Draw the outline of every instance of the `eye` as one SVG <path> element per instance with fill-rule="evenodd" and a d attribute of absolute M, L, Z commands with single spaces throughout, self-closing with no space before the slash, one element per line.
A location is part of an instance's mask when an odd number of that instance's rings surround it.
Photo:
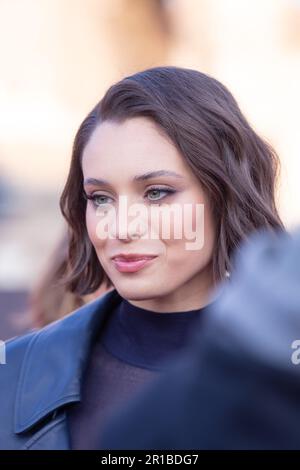
<path fill-rule="evenodd" d="M 158 188 L 154 187 L 156 188 L 150 188 L 152 189 L 148 190 L 146 194 L 149 195 L 150 193 L 154 194 L 154 197 L 149 199 L 151 202 L 160 201 L 160 200 L 165 198 L 166 196 L 170 194 L 175 193 L 175 190 L 173 190 L 165 188 Z M 161 197 L 159 197 L 160 193 L 165 193 L 165 195 Z"/>
<path fill-rule="evenodd" d="M 149 198 L 148 197 L 148 201 L 153 202 L 160 201 L 169 195 L 175 193 L 176 191 L 171 189 L 155 187 L 150 189 L 146 192 L 147 197 L 149 194 L 153 196 Z M 102 206 L 106 204 L 111 204 L 114 200 L 108 196 L 101 194 L 88 195 L 84 192 L 83 194 L 86 200 L 91 200 L 95 208 Z M 160 193 L 164 193 L 163 197 Z"/>
<path fill-rule="evenodd" d="M 84 197 L 89 200 L 91 200 L 94 206 L 97 207 L 101 206 L 105 204 L 111 203 L 112 199 L 113 198 L 108 197 L 108 196 L 96 194 L 94 195 L 88 195 L 84 193 Z M 110 201 L 106 200 L 109 199 L 110 199 Z"/>

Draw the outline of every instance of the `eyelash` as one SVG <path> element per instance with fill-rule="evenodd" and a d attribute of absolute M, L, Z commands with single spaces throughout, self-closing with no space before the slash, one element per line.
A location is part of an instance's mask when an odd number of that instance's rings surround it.
<path fill-rule="evenodd" d="M 153 200 L 150 199 L 149 201 L 155 204 L 155 203 L 159 202 L 163 199 L 169 195 L 173 194 L 177 191 L 171 189 L 155 187 L 154 187 L 150 189 L 145 193 L 147 194 L 150 192 L 155 191 L 159 191 L 167 193 L 167 195 L 159 199 Z M 84 191 L 84 196 L 87 200 L 91 200 L 94 206 L 94 207 L 98 207 L 103 204 L 98 204 L 96 203 L 96 199 L 100 197 L 104 197 L 109 198 L 109 196 L 102 195 L 98 194 L 94 195 L 87 195 Z"/>

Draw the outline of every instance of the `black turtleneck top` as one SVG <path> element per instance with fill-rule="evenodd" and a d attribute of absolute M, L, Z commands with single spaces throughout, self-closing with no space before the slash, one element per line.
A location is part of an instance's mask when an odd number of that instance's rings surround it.
<path fill-rule="evenodd" d="M 142 390 L 147 384 L 155 379 L 168 369 L 169 364 L 189 345 L 189 337 L 200 325 L 200 321 L 207 307 L 189 311 L 160 313 L 135 306 L 125 299 L 123 299 L 111 313 L 93 346 L 89 363 L 87 367 L 82 386 L 82 401 L 72 406 L 69 411 L 69 424 L 71 444 L 71 449 L 97 449 L 96 444 L 110 417 L 115 411 Z"/>

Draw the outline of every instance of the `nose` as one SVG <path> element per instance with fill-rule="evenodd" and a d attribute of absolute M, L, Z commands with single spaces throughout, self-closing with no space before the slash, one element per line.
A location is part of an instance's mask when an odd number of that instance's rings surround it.
<path fill-rule="evenodd" d="M 147 232 L 148 228 L 148 223 L 149 217 L 147 208 L 144 204 L 132 202 L 129 205 L 128 200 L 130 200 L 126 197 L 122 200 L 120 199 L 119 206 L 116 215 L 117 219 L 115 225 L 114 223 L 115 238 L 125 241 L 129 241 L 133 239 L 137 239 L 143 236 Z"/>

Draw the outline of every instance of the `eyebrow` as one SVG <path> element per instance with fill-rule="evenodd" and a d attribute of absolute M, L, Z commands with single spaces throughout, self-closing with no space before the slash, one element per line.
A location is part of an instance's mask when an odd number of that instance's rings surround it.
<path fill-rule="evenodd" d="M 159 170 L 155 171 L 149 172 L 146 173 L 134 176 L 132 180 L 134 182 L 138 182 L 147 180 L 152 178 L 166 176 L 172 176 L 178 178 L 183 179 L 183 176 L 173 171 L 167 170 Z M 84 185 L 110 185 L 110 184 L 107 180 L 96 178 L 86 178 L 88 179 L 84 180 Z"/>

